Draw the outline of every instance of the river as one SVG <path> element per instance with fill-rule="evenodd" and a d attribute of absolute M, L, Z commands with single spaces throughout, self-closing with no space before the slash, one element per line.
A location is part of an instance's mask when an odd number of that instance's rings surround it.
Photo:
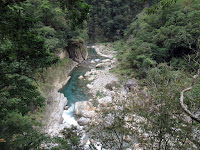
<path fill-rule="evenodd" d="M 64 119 L 63 123 L 65 124 L 72 125 L 77 125 L 76 117 L 74 114 L 75 103 L 79 101 L 87 101 L 93 97 L 89 94 L 89 90 L 86 85 L 91 82 L 92 81 L 90 81 L 83 79 L 77 79 L 82 75 L 83 77 L 85 73 L 90 70 L 96 66 L 96 63 L 94 62 L 99 62 L 97 61 L 101 60 L 105 58 L 101 56 L 96 53 L 95 49 L 91 48 L 88 48 L 88 59 L 84 61 L 76 67 L 74 68 L 70 74 L 71 77 L 67 84 L 64 87 L 60 92 L 64 94 L 65 98 L 66 96 L 68 100 L 67 106 L 69 106 L 69 108 L 68 110 L 64 110 L 63 116 L 62 116 Z"/>

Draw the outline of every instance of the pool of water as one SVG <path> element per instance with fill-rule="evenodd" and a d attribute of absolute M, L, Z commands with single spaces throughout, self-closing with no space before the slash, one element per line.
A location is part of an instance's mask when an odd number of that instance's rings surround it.
<path fill-rule="evenodd" d="M 64 87 L 60 92 L 64 94 L 65 98 L 66 96 L 68 100 L 67 106 L 71 106 L 70 107 L 67 111 L 66 109 L 63 114 L 64 122 L 65 123 L 76 125 L 77 125 L 77 122 L 75 121 L 76 117 L 74 114 L 75 103 L 79 101 L 86 101 L 92 98 L 90 94 L 89 95 L 89 90 L 86 85 L 91 82 L 87 80 L 82 79 L 80 80 L 77 78 L 82 75 L 82 76 L 88 71 L 95 67 L 95 63 L 91 63 L 91 60 L 100 59 L 100 60 L 104 59 L 103 57 L 99 56 L 93 48 L 88 48 L 88 59 L 80 64 L 78 66 L 74 68 L 70 74 L 71 77 L 67 84 Z"/>

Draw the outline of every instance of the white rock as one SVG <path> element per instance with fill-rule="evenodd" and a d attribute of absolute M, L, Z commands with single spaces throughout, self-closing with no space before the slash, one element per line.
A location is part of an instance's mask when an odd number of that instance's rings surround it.
<path fill-rule="evenodd" d="M 110 59 L 106 59 L 101 61 L 103 62 L 102 63 L 112 62 L 111 61 Z"/>
<path fill-rule="evenodd" d="M 75 107 L 75 113 L 76 115 L 88 118 L 91 118 L 95 116 L 96 115 L 95 110 L 96 109 L 91 102 L 85 101 L 81 102 L 76 102 Z"/>
<path fill-rule="evenodd" d="M 92 75 L 89 79 L 88 77 L 88 81 L 91 81 L 95 79 L 94 75 L 93 77 Z"/>
<path fill-rule="evenodd" d="M 90 75 L 92 73 L 89 71 L 87 71 L 84 76 L 86 77 Z"/>
<path fill-rule="evenodd" d="M 96 68 L 102 68 L 106 65 L 104 63 L 100 63 L 96 65 Z"/>
<path fill-rule="evenodd" d="M 103 104 L 101 103 L 107 104 L 108 103 L 112 103 L 112 97 L 108 96 L 107 96 L 105 97 L 104 97 L 98 100 L 98 103 Z"/>
<path fill-rule="evenodd" d="M 81 75 L 81 77 L 80 75 L 78 79 L 82 79 L 85 78 Z"/>
<path fill-rule="evenodd" d="M 143 148 L 138 146 L 140 145 L 139 144 L 135 144 L 134 149 L 135 150 L 143 150 Z"/>
<path fill-rule="evenodd" d="M 90 72 L 91 75 L 95 75 L 97 73 L 95 69 L 92 69 Z"/>
<path fill-rule="evenodd" d="M 95 63 L 95 61 L 93 60 L 91 60 L 91 63 Z"/>
<path fill-rule="evenodd" d="M 96 59 L 93 61 L 97 62 L 100 62 L 100 59 Z"/>
<path fill-rule="evenodd" d="M 134 121 L 137 123 L 147 122 L 146 121 L 146 119 L 144 117 L 138 116 L 134 114 L 133 117 L 134 117 Z"/>
<path fill-rule="evenodd" d="M 133 117 L 128 115 L 126 117 L 125 115 L 124 121 L 128 122 L 132 121 Z"/>
<path fill-rule="evenodd" d="M 113 60 L 112 59 L 111 63 L 114 64 L 117 62 Z"/>
<path fill-rule="evenodd" d="M 94 142 L 94 145 L 97 150 L 102 150 L 102 144 L 100 142 L 96 142 L 95 144 Z"/>
<path fill-rule="evenodd" d="M 87 118 L 92 118 L 96 116 L 96 115 L 95 111 L 85 111 L 84 113 L 83 111 L 83 116 Z"/>
<path fill-rule="evenodd" d="M 94 88 L 93 87 L 93 85 L 89 84 L 87 84 L 87 87 L 90 89 Z"/>

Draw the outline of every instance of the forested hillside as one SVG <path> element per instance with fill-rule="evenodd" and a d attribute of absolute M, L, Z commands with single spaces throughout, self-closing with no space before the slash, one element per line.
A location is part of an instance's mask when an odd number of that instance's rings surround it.
<path fill-rule="evenodd" d="M 95 140 L 102 143 L 113 150 L 117 149 L 121 150 L 136 144 L 134 148 L 141 147 L 147 150 L 153 149 L 166 150 L 171 149 L 176 150 L 193 149 L 198 150 L 200 146 L 200 54 L 200 0 L 85 0 L 40 0 L 0 0 L 0 128 L 0 150 L 19 150 L 46 149 L 50 142 L 50 149 L 80 150 L 89 140 L 93 145 Z M 71 55 L 78 56 L 77 48 L 84 47 L 83 55 L 87 55 L 85 40 L 92 43 L 101 42 L 110 42 L 103 45 L 94 45 L 102 56 L 109 56 L 109 49 L 113 57 L 106 59 L 94 59 L 86 65 L 94 68 L 83 76 L 79 76 L 79 82 L 83 82 L 89 77 L 87 86 L 90 90 L 96 88 L 91 83 L 99 78 L 102 83 L 105 77 L 108 83 L 102 89 L 98 90 L 89 102 L 94 118 L 83 118 L 85 127 L 78 136 L 76 128 L 72 127 L 62 131 L 63 138 L 53 138 L 41 131 L 42 126 L 41 120 L 46 103 L 52 103 L 58 100 L 50 95 L 52 101 L 47 101 L 44 96 L 45 91 L 51 91 L 51 87 L 59 77 L 67 78 L 63 70 L 67 70 L 72 61 L 70 58 L 59 60 L 58 54 Z M 82 139 L 84 144 L 80 145 L 80 134 L 90 132 L 91 139 L 86 136 Z M 98 74 L 97 72 L 107 70 L 106 74 L 111 74 L 107 80 L 105 72 Z M 116 77 L 110 73 L 114 73 L 118 76 L 114 82 L 109 80 Z M 81 61 L 75 60 L 80 63 L 88 57 L 81 56 Z M 52 111 L 50 107 L 46 114 Z M 110 98 L 103 100 L 100 104 L 102 98 Z M 95 146 L 90 149 L 96 150 Z M 79 108 L 88 107 L 85 105 Z"/>
<path fill-rule="evenodd" d="M 145 71 L 157 64 L 165 62 L 176 69 L 181 68 L 186 70 L 191 71 L 198 68 L 198 61 L 197 64 L 192 64 L 192 59 L 196 57 L 196 54 L 199 50 L 199 22 L 200 20 L 198 16 L 199 14 L 199 1 L 183 0 L 179 0 L 178 2 L 166 8 L 158 10 L 157 14 L 153 14 L 147 15 L 148 14 L 143 14 L 135 21 L 131 23 L 130 27 L 126 30 L 124 40 L 121 42 L 124 43 L 124 50 L 120 50 L 120 59 L 123 64 L 123 68 L 136 69 L 141 76 L 145 76 Z"/>
<path fill-rule="evenodd" d="M 145 91 L 148 91 L 147 97 L 142 96 L 142 94 L 139 89 L 134 88 L 129 96 L 129 100 L 133 102 L 129 111 L 134 112 L 140 116 L 143 116 L 147 122 L 140 124 L 144 132 L 149 134 L 149 138 L 144 136 L 140 139 L 146 149 L 189 149 L 187 148 L 196 149 L 200 148 L 199 130 L 200 124 L 199 113 L 200 103 L 199 86 L 200 86 L 198 77 L 200 72 L 198 71 L 200 65 L 199 52 L 200 45 L 199 41 L 200 33 L 200 1 L 196 0 L 177 0 L 177 3 L 171 3 L 163 7 L 165 3 L 161 3 L 159 7 L 154 7 L 149 10 L 150 14 L 143 13 L 138 16 L 137 20 L 133 21 L 127 30 L 126 30 L 124 38 L 114 43 L 115 47 L 118 51 L 119 66 L 115 69 L 124 81 L 125 76 L 128 78 L 138 79 L 140 86 L 144 87 Z"/>
<path fill-rule="evenodd" d="M 92 5 L 92 9 L 90 14 L 91 18 L 88 22 L 88 32 L 90 39 L 91 42 L 95 42 L 112 41 L 119 39 L 124 35 L 124 31 L 127 27 L 134 19 L 137 14 L 142 10 L 145 5 L 145 3 L 141 1 L 135 0 L 123 0 L 125 1 L 119 0 L 87 0 L 88 4 Z"/>
<path fill-rule="evenodd" d="M 16 1 L 8 0 L 1 0 L 0 3 L 0 119 L 0 149 L 10 150 L 11 149 L 38 149 L 42 141 L 46 140 L 44 134 L 40 133 L 38 121 L 31 116 L 43 107 L 45 103 L 45 98 L 41 96 L 41 95 L 37 88 L 37 82 L 35 79 L 35 74 L 43 72 L 43 69 L 48 67 L 57 62 L 58 58 L 54 54 L 58 49 L 66 47 L 70 38 L 84 38 L 84 20 L 87 19 L 90 6 L 82 1 L 77 0 L 73 1 L 30 0 L 20 0 Z"/>

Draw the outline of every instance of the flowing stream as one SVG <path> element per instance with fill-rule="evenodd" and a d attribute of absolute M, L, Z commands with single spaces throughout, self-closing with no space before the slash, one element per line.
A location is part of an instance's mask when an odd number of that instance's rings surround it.
<path fill-rule="evenodd" d="M 85 79 L 77 79 L 82 75 L 83 77 L 85 73 L 90 70 L 96 66 L 96 63 L 94 63 L 100 60 L 104 59 L 104 58 L 97 54 L 94 48 L 88 48 L 88 59 L 83 62 L 73 69 L 73 70 L 70 75 L 71 77 L 67 84 L 64 87 L 60 92 L 64 94 L 65 98 L 66 96 L 68 100 L 67 106 L 69 106 L 69 108 L 68 110 L 64 110 L 63 116 L 64 120 L 63 123 L 66 124 L 73 125 L 77 125 L 76 118 L 76 117 L 74 114 L 75 103 L 79 101 L 86 101 L 92 98 L 90 94 L 89 95 L 89 90 L 86 85 L 91 82 Z M 93 62 L 92 64 L 91 61 Z"/>

